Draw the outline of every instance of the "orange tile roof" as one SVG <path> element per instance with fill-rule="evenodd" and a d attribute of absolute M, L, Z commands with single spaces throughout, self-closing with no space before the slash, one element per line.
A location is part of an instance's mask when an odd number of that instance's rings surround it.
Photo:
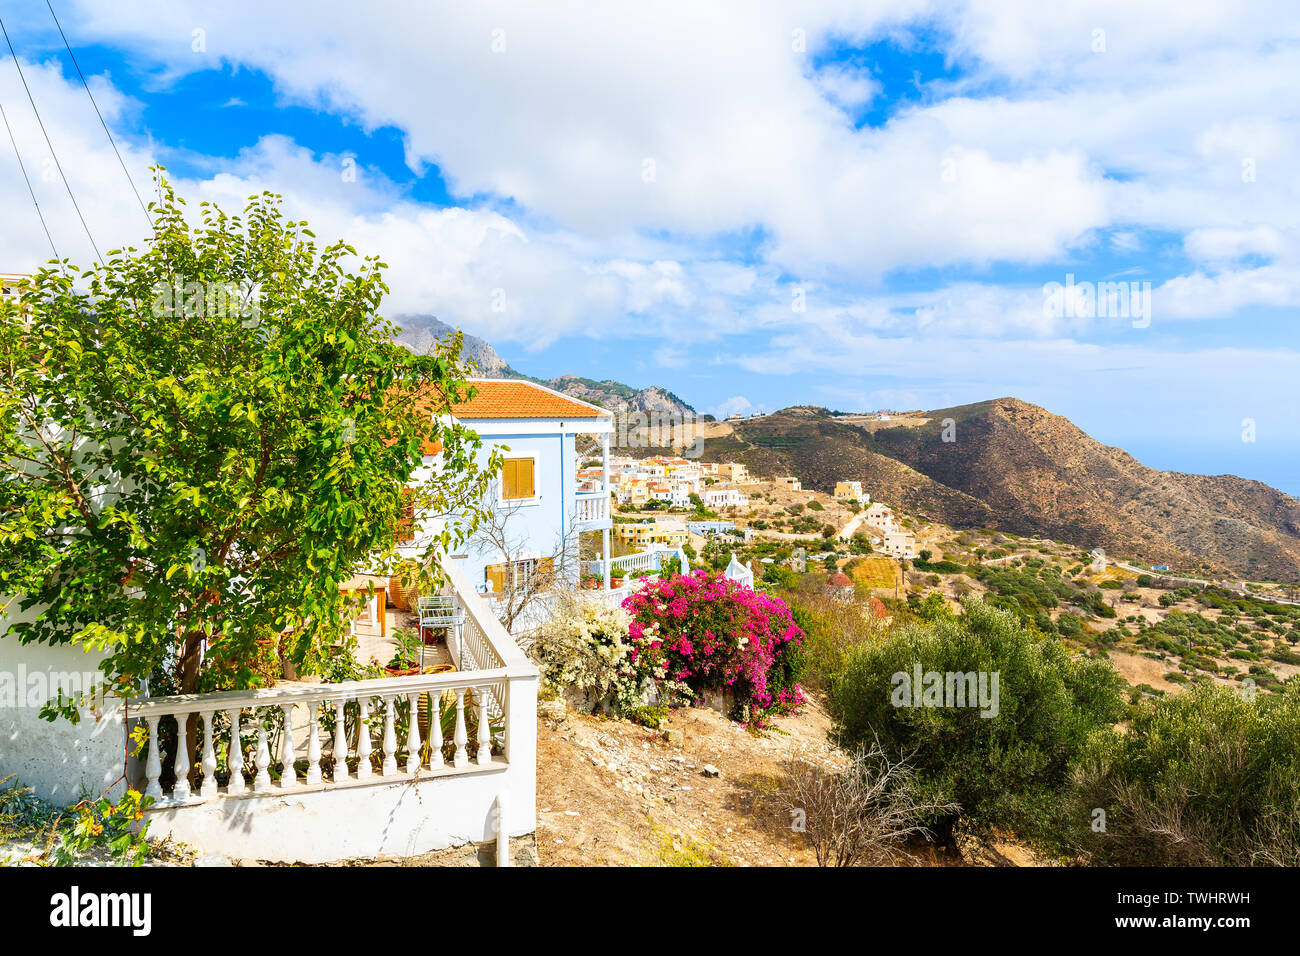
<path fill-rule="evenodd" d="M 474 380 L 473 385 L 477 393 L 467 401 L 454 405 L 452 409 L 454 416 L 464 420 L 487 419 L 594 419 L 604 417 L 613 417 L 611 413 L 528 382 L 516 380 Z"/>

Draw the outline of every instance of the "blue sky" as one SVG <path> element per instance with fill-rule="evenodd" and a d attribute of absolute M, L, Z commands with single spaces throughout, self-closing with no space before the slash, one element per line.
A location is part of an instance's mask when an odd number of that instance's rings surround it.
<path fill-rule="evenodd" d="M 391 312 L 428 312 L 491 341 L 508 362 L 533 375 L 573 374 L 666 386 L 704 412 L 759 411 L 805 402 L 846 409 L 936 407 L 1011 394 L 1042 405 L 1155 467 L 1255 477 L 1300 495 L 1300 363 L 1295 326 L 1300 287 L 1300 24 L 1290 4 L 1120 3 L 1072 4 L 835 0 L 800 5 L 732 0 L 670 14 L 654 4 L 394 4 L 363 14 L 354 3 L 62 2 L 55 5 L 135 180 L 143 188 L 149 162 L 163 162 L 182 194 L 236 208 L 245 195 L 270 187 L 322 235 L 339 235 L 390 262 Z M 0 3 L 39 108 L 101 248 L 138 238 L 142 220 L 43 4 Z M 0 65 L 0 98 L 61 250 L 83 262 L 90 254 L 6 52 Z M 45 242 L 7 142 L 0 163 L 8 210 L 0 247 L 0 272 L 31 268 L 45 257 Z M 1046 308 L 1045 284 L 1150 282 L 1150 321 Z"/>

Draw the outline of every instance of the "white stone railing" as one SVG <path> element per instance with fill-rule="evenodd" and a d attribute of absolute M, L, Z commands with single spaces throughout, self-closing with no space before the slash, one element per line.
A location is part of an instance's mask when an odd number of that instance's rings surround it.
<path fill-rule="evenodd" d="M 608 521 L 610 517 L 610 496 L 607 488 L 594 492 L 585 492 L 574 494 L 574 522 L 578 525 L 589 525 Z"/>
<path fill-rule="evenodd" d="M 445 561 L 446 589 L 456 594 L 465 613 L 461 645 L 452 649 L 458 672 L 312 685 L 292 683 L 254 690 L 132 699 L 128 713 L 147 727 L 148 742 L 144 763 L 143 791 L 161 805 L 175 805 L 216 798 L 388 782 L 502 769 L 517 759 L 525 776 L 532 780 L 536 749 L 536 670 L 452 561 Z M 172 786 L 163 792 L 160 737 L 166 721 L 177 731 Z M 198 787 L 192 787 L 189 749 L 182 744 L 190 726 L 198 738 Z M 219 753 L 225 756 L 222 784 L 218 777 Z M 448 734 L 443 733 L 444 715 L 453 720 Z"/>
<path fill-rule="evenodd" d="M 144 792 L 159 802 L 178 804 L 194 800 L 366 782 L 393 782 L 423 774 L 486 768 L 505 758 L 493 756 L 493 686 L 508 679 L 505 668 L 462 673 L 423 675 L 317 685 L 287 685 L 255 690 L 136 699 L 130 702 L 129 716 L 142 720 L 149 729 Z M 195 793 L 188 779 L 191 770 L 187 746 L 175 746 L 174 781 L 169 793 L 163 791 L 160 734 L 163 719 L 174 721 L 177 741 L 184 741 L 191 722 L 200 738 L 199 769 L 202 781 Z M 400 743 L 396 731 L 400 703 L 406 703 L 406 733 Z M 443 740 L 443 715 L 454 710 L 454 725 L 449 742 Z M 466 710 L 474 712 L 477 726 L 472 746 L 467 731 Z M 298 714 L 305 718 L 305 740 L 300 751 L 295 719 Z M 427 747 L 420 730 L 421 697 L 427 710 Z M 218 752 L 225 754 L 225 785 L 218 783 Z M 248 743 L 254 744 L 251 766 L 244 750 Z M 278 736 L 277 754 L 272 754 L 268 741 Z M 328 745 L 322 726 L 333 722 Z M 503 752 L 508 725 L 500 728 Z M 447 742 L 453 747 L 449 759 L 442 753 Z M 297 764 L 306 763 L 301 777 Z"/>

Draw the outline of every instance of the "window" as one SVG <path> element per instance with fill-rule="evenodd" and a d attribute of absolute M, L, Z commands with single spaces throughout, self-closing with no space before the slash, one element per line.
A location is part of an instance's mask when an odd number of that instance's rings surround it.
<path fill-rule="evenodd" d="M 512 562 L 489 565 L 485 567 L 485 579 L 491 586 L 492 593 L 499 596 L 505 594 L 508 590 L 516 592 L 532 589 L 544 590 L 554 574 L 554 559 L 550 557 L 544 558 L 528 558 Z"/>
<path fill-rule="evenodd" d="M 528 499 L 535 497 L 534 458 L 510 458 L 505 460 L 502 475 L 502 500 Z"/>

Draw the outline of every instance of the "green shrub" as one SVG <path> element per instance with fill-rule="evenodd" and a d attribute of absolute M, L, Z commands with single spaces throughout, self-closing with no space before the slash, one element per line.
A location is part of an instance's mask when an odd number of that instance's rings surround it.
<path fill-rule="evenodd" d="M 1057 640 L 1035 637 L 1011 616 L 976 600 L 967 600 L 961 618 L 905 627 L 883 645 L 861 645 L 848 651 L 844 673 L 828 694 L 835 736 L 843 746 L 860 746 L 878 740 L 885 751 L 907 753 L 920 785 L 935 802 L 956 801 L 961 810 L 933 823 L 936 834 L 949 835 L 961 820 L 974 828 L 1011 827 L 1023 838 L 1056 845 L 1065 831 L 1063 799 L 1072 759 L 1082 751 L 1089 734 L 1120 719 L 1124 713 L 1123 682 L 1108 661 L 1090 658 L 1072 659 Z M 893 700 L 899 674 L 913 674 L 917 664 L 923 672 L 981 672 L 998 674 L 997 716 L 983 717 L 978 707 L 895 707 Z"/>
<path fill-rule="evenodd" d="M 1203 686 L 1139 707 L 1126 734 L 1099 734 L 1091 741 L 1079 774 L 1075 820 L 1090 820 L 1094 807 L 1106 810 L 1105 833 L 1084 826 L 1079 832 L 1079 849 L 1103 863 L 1157 865 L 1300 865 L 1300 683 L 1292 681 L 1282 694 L 1246 697 L 1225 687 Z"/>

